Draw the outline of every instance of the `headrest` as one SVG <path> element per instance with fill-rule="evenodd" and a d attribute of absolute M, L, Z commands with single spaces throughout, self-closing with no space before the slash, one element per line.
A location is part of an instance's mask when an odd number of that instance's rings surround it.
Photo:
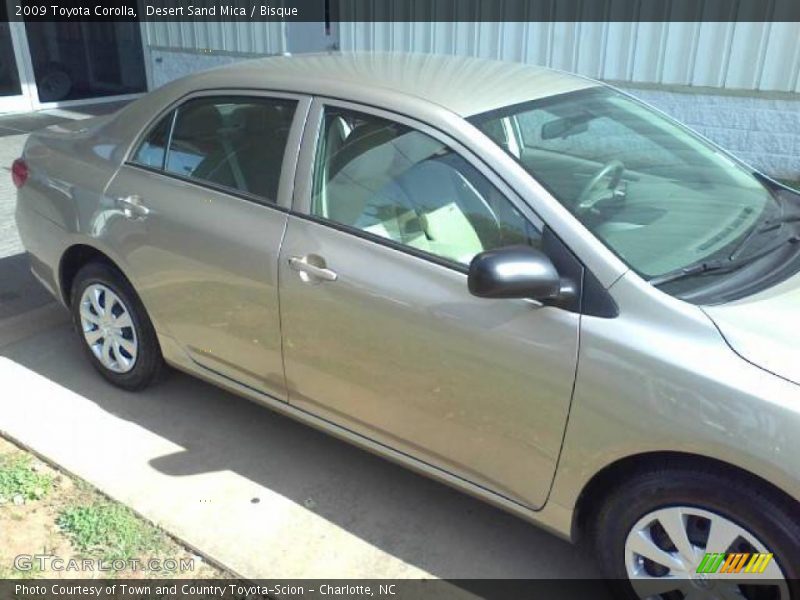
<path fill-rule="evenodd" d="M 291 107 L 260 103 L 251 105 L 245 105 L 235 111 L 231 116 L 231 124 L 240 127 L 248 134 L 269 134 L 280 130 L 285 133 L 290 127 L 293 113 Z"/>
<path fill-rule="evenodd" d="M 398 135 L 397 127 L 392 124 L 377 122 L 379 123 L 366 123 L 356 126 L 336 154 L 332 156 L 328 169 L 328 178 L 333 179 L 338 173 L 349 165 L 348 174 L 354 177 L 362 176 L 368 177 L 387 173 L 396 155 L 396 151 L 391 143 Z M 360 173 L 364 169 L 368 169 L 364 174 Z M 361 156 L 362 160 L 353 162 Z"/>
<path fill-rule="evenodd" d="M 191 103 L 179 109 L 176 131 L 176 135 L 183 139 L 187 139 L 202 140 L 217 136 L 222 126 L 222 118 L 216 106 L 212 104 L 199 102 L 195 104 Z"/>

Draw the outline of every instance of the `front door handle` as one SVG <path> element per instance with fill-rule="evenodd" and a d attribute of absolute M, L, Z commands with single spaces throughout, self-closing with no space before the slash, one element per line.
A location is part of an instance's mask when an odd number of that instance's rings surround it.
<path fill-rule="evenodd" d="M 336 281 L 338 277 L 337 273 L 327 268 L 313 264 L 311 261 L 318 262 L 324 265 L 324 260 L 314 255 L 308 255 L 303 257 L 290 257 L 288 262 L 291 268 L 299 273 L 304 282 L 309 282 L 308 276 L 324 281 Z"/>
<path fill-rule="evenodd" d="M 125 197 L 119 197 L 116 201 L 117 205 L 122 211 L 125 217 L 129 219 L 138 220 L 142 219 L 148 216 L 151 210 L 143 204 L 140 197 L 135 195 Z"/>

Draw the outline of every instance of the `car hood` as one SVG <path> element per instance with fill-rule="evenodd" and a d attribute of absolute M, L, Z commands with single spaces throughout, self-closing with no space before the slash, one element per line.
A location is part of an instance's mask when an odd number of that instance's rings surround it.
<path fill-rule="evenodd" d="M 723 305 L 704 307 L 705 311 L 717 326 L 729 344 L 740 356 L 762 368 L 800 385 L 800 274 L 778 285 L 750 297 Z"/>

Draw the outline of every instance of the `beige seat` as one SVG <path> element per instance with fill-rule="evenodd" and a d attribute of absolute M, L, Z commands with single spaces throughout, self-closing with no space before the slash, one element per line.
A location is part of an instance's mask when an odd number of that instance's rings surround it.
<path fill-rule="evenodd" d="M 366 124 L 356 128 L 337 152 L 330 158 L 327 174 L 330 178 L 322 195 L 322 214 L 334 220 L 455 261 L 467 262 L 484 248 L 463 207 L 470 204 L 476 192 L 457 169 L 435 157 L 447 151 L 441 143 L 419 133 L 381 124 Z"/>

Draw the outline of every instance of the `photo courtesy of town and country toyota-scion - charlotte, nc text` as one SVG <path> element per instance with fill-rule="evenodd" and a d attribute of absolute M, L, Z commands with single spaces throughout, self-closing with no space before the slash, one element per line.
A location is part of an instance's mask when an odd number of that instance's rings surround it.
<path fill-rule="evenodd" d="M 143 581 L 132 583 L 115 583 L 107 582 L 71 584 L 67 583 L 57 583 L 48 585 L 25 583 L 15 584 L 15 593 L 19 596 L 44 596 L 48 594 L 55 596 L 85 597 L 118 596 L 133 596 L 137 597 L 154 595 L 158 597 L 181 595 L 186 596 L 214 596 L 220 598 L 228 594 L 234 598 L 249 598 L 257 596 L 302 596 L 306 594 L 316 594 L 324 596 L 372 597 L 380 599 L 395 596 L 398 592 L 396 584 L 388 583 L 371 585 L 338 583 L 334 584 L 318 583 L 312 587 L 285 583 L 258 584 L 248 583 L 205 584 L 201 583 L 150 584 Z"/>
<path fill-rule="evenodd" d="M 203 6 L 190 5 L 180 6 L 156 6 L 143 4 L 144 15 L 139 15 L 133 7 L 124 5 L 114 6 L 95 5 L 91 6 L 83 6 L 52 4 L 24 5 L 18 4 L 14 6 L 12 14 L 16 17 L 29 17 L 67 19 L 76 19 L 90 17 L 125 17 L 129 18 L 150 17 L 184 18 L 189 17 L 239 17 L 244 18 L 273 17 L 282 18 L 299 16 L 297 7 L 285 7 L 254 3 L 246 7 L 226 4 L 207 4 Z"/>

